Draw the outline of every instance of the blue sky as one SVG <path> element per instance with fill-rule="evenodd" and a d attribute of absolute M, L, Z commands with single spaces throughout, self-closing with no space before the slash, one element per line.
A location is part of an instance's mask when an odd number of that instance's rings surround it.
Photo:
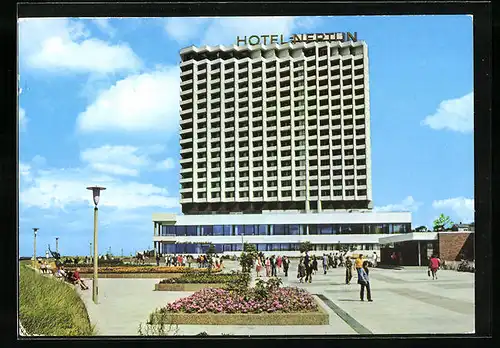
<path fill-rule="evenodd" d="M 458 222 L 473 221 L 474 212 L 473 111 L 473 37 L 472 16 L 361 16 L 356 17 L 193 18 L 135 19 L 24 19 L 19 21 L 19 115 L 20 121 L 19 166 L 20 170 L 19 245 L 21 255 L 32 254 L 32 227 L 40 227 L 37 254 L 44 254 L 48 244 L 55 249 L 55 237 L 59 237 L 59 248 L 65 254 L 87 255 L 93 229 L 91 194 L 84 188 L 94 184 L 106 185 L 100 204 L 99 252 L 103 254 L 110 246 L 114 254 L 128 254 L 151 246 L 152 229 L 151 212 L 179 212 L 179 151 L 178 138 L 179 80 L 179 49 L 194 44 L 234 44 L 236 35 L 307 33 L 349 31 L 358 33 L 358 39 L 368 42 L 369 52 L 373 195 L 375 208 L 379 210 L 412 210 L 413 225 L 429 225 L 442 211 Z"/>

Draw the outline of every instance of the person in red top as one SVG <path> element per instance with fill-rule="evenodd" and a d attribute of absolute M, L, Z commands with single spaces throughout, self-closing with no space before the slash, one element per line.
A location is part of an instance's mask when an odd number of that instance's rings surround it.
<path fill-rule="evenodd" d="M 80 277 L 79 270 L 80 272 L 80 268 L 77 268 L 73 274 L 72 277 L 73 282 L 76 284 L 80 285 L 81 289 L 86 290 L 88 289 L 88 287 L 83 281 Z"/>
<path fill-rule="evenodd" d="M 430 257 L 429 268 L 430 269 L 432 276 L 432 280 L 437 279 L 437 271 L 439 268 L 441 263 L 439 259 L 439 258 L 436 257 L 436 255 L 432 255 L 431 259 Z"/>

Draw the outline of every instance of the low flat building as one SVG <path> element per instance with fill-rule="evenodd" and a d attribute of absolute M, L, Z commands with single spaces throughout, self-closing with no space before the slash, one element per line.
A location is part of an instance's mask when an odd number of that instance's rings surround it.
<path fill-rule="evenodd" d="M 381 245 L 380 254 L 380 264 L 395 264 L 407 266 L 426 266 L 430 258 L 433 254 L 437 255 L 443 261 L 459 261 L 462 259 L 466 259 L 470 260 L 474 259 L 474 231 L 455 232 L 449 231 L 447 232 L 417 232 L 381 237 L 379 241 Z M 397 260 L 393 260 L 390 255 L 397 254 Z"/>
<path fill-rule="evenodd" d="M 265 254 L 276 253 L 292 256 L 298 256 L 300 243 L 307 241 L 311 243 L 313 253 L 331 252 L 342 246 L 358 250 L 379 250 L 379 238 L 408 234 L 411 229 L 411 212 L 376 212 L 368 210 L 351 212 L 293 213 L 285 212 L 281 213 L 245 214 L 178 215 L 172 214 L 153 214 L 154 237 L 155 250 L 163 254 L 198 254 L 206 252 L 210 244 L 214 244 L 217 254 L 240 254 L 244 242 L 255 244 L 257 249 Z"/>

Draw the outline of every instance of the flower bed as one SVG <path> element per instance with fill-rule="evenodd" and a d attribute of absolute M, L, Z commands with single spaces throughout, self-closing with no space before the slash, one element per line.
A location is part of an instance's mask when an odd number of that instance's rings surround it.
<path fill-rule="evenodd" d="M 103 274 L 109 274 L 132 273 L 199 273 L 208 273 L 208 269 L 204 268 L 175 267 L 159 266 L 120 266 L 116 267 L 98 267 L 98 273 Z M 93 273 L 93 267 L 80 267 L 80 273 L 83 274 L 89 273 Z M 216 273 L 221 272 L 221 269 L 212 269 L 210 273 Z M 73 271 L 76 267 L 68 267 L 67 269 Z"/>
<path fill-rule="evenodd" d="M 313 296 L 303 289 L 285 287 L 273 290 L 267 297 L 259 297 L 257 293 L 250 290 L 246 294 L 220 289 L 206 288 L 190 296 L 176 301 L 156 311 L 150 315 L 150 323 L 155 324 L 165 323 L 180 324 L 231 325 L 269 325 L 277 322 L 281 325 L 328 325 L 328 315 L 318 304 Z"/>
<path fill-rule="evenodd" d="M 155 284 L 155 290 L 160 291 L 197 291 L 206 288 L 224 288 L 227 284 L 241 281 L 248 285 L 250 278 L 248 274 L 238 273 L 223 274 L 195 273 L 184 273 L 180 277 L 165 279 L 161 280 L 158 284 Z"/>
<path fill-rule="evenodd" d="M 178 278 L 173 278 L 161 280 L 159 284 L 170 284 L 174 283 L 181 284 L 199 284 L 206 283 L 204 284 L 227 283 L 245 277 L 246 275 L 239 273 L 214 274 L 208 273 L 203 273 L 188 273 L 182 274 L 182 276 Z"/>

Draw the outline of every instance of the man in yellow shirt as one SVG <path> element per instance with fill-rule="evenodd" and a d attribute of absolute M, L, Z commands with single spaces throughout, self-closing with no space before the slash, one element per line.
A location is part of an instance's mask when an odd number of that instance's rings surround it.
<path fill-rule="evenodd" d="M 362 270 L 363 264 L 363 254 L 359 254 L 358 258 L 355 261 L 355 267 L 358 274 L 358 276 L 361 268 Z"/>

